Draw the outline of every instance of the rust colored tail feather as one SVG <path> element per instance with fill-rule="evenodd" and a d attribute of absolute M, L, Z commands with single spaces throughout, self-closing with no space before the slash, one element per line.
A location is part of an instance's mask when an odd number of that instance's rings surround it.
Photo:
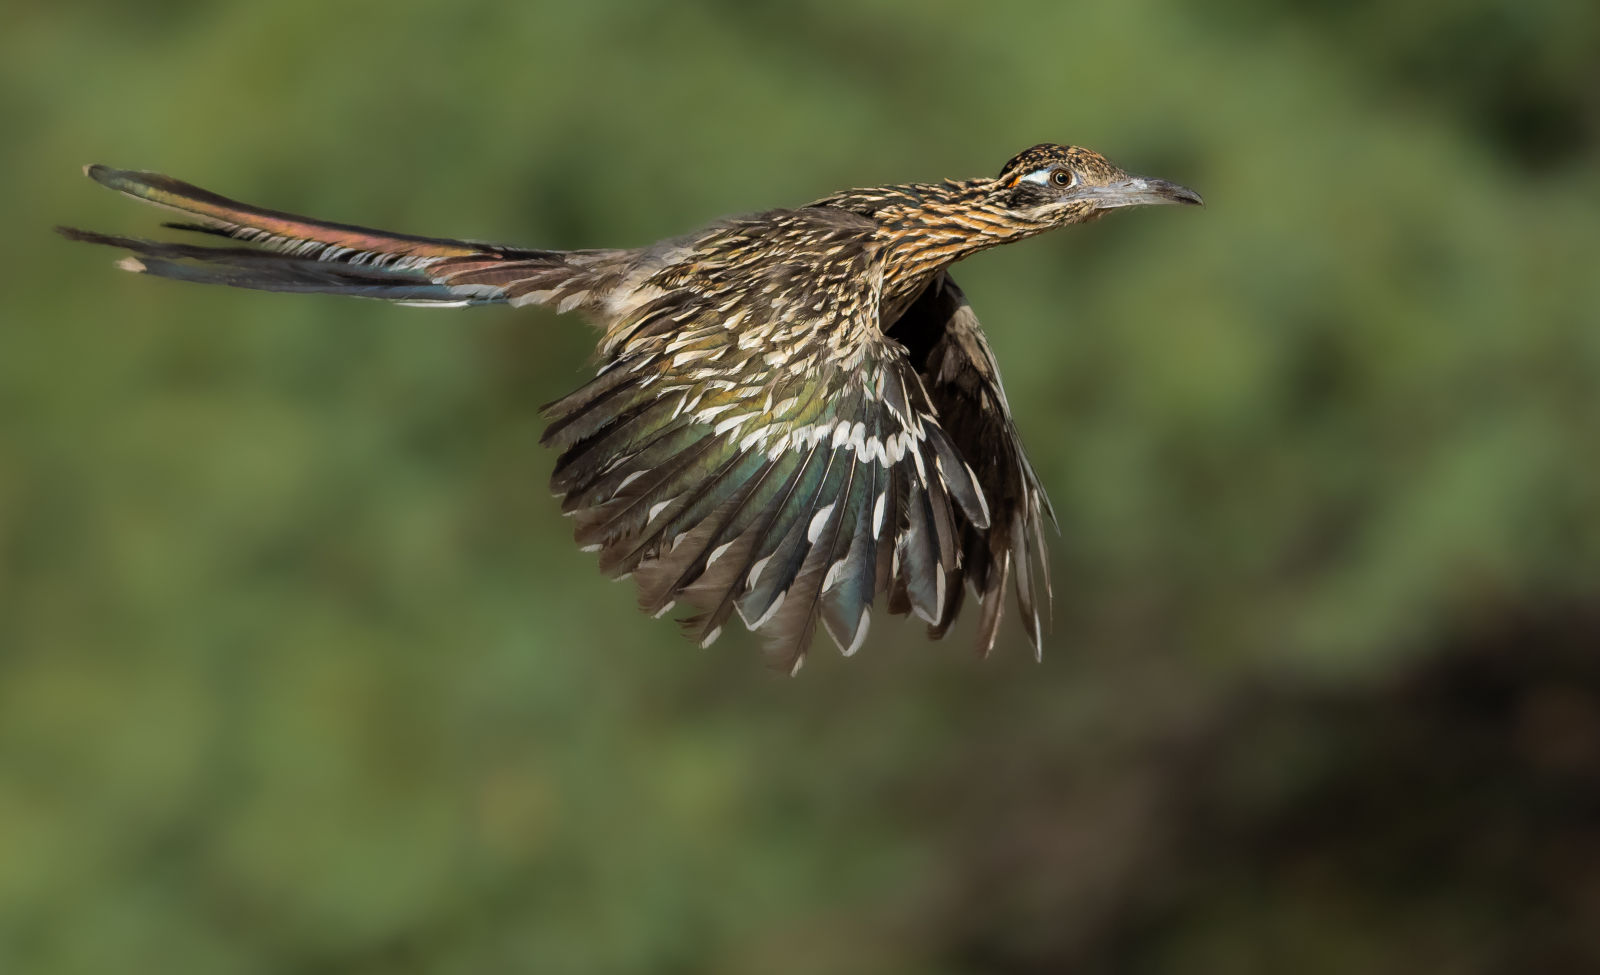
<path fill-rule="evenodd" d="M 563 252 L 512 248 L 474 241 L 416 236 L 314 219 L 245 204 L 164 175 L 92 165 L 84 169 L 91 179 L 128 196 L 181 213 L 188 221 L 164 224 L 171 228 L 221 236 L 247 245 L 217 246 L 170 243 L 61 227 L 57 231 L 69 239 L 114 246 L 132 253 L 118 264 L 126 270 L 186 281 L 271 291 L 339 294 L 439 307 L 506 302 L 516 296 L 509 286 L 532 278 L 556 285 L 579 269 L 567 263 Z"/>

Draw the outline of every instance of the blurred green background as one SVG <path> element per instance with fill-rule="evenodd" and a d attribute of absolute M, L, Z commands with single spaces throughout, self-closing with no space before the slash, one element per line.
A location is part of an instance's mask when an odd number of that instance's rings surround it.
<path fill-rule="evenodd" d="M 1600 6 L 1559 0 L 1035 4 L 454 3 L 60 4 L 21 0 L 0 39 L 6 274 L 0 329 L 0 970 L 15 972 L 1411 973 L 1600 971 L 1600 70 Z M 560 247 L 639 245 L 729 213 L 798 204 L 844 186 L 991 174 L 1018 149 L 1045 140 L 1088 144 L 1128 168 L 1198 188 L 1205 211 L 1142 211 L 980 255 L 957 274 L 991 332 L 1023 434 L 1060 514 L 1055 625 L 1040 665 L 1011 621 L 992 660 L 970 654 L 971 621 L 937 645 L 916 625 L 882 617 L 862 655 L 845 661 L 823 640 L 797 680 L 772 676 L 746 633 L 699 651 L 593 570 L 549 496 L 536 407 L 584 381 L 593 335 L 581 323 L 527 310 L 434 311 L 183 286 L 114 272 L 110 254 L 54 238 L 52 223 L 149 234 L 161 216 L 84 181 L 84 162 L 161 170 L 247 201 L 397 230 Z"/>

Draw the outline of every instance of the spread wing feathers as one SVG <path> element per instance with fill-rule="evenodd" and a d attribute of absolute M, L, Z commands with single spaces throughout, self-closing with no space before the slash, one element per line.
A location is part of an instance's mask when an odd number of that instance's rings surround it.
<path fill-rule="evenodd" d="M 939 637 L 958 609 L 962 576 L 980 601 L 979 651 L 986 654 L 992 648 L 1001 618 L 1007 584 L 1014 579 L 1018 606 L 1037 654 L 1041 647 L 1043 624 L 1049 610 L 1051 590 L 1042 525 L 1046 516 L 1054 523 L 1055 515 L 1026 456 L 1012 421 L 995 360 L 969 303 L 948 275 L 940 274 L 889 330 L 889 335 L 903 342 L 955 449 L 970 462 L 990 507 L 988 528 L 969 522 L 959 523 L 960 573 L 944 594 L 951 603 L 933 624 L 931 634 Z"/>
<path fill-rule="evenodd" d="M 186 219 L 165 226 L 229 238 L 248 246 L 207 246 L 165 243 L 67 228 L 57 229 L 71 239 L 114 246 L 133 253 L 119 264 L 128 270 L 181 280 L 263 290 L 344 294 L 420 305 L 447 306 L 503 302 L 571 304 L 591 294 L 594 273 L 627 252 L 525 250 L 478 242 L 393 233 L 352 225 L 322 221 L 241 203 L 164 175 L 91 166 L 84 171 L 94 180 L 125 195 L 178 212 Z"/>
<path fill-rule="evenodd" d="M 562 449 L 552 481 L 582 546 L 598 552 L 602 569 L 616 577 L 633 576 L 644 611 L 661 616 L 681 603 L 697 611 L 682 623 L 702 645 L 716 639 L 733 614 L 764 637 L 774 666 L 797 670 L 819 624 L 845 653 L 853 653 L 864 641 L 875 596 L 889 594 L 891 612 L 914 612 L 936 626 L 948 625 L 948 587 L 961 578 L 963 531 L 989 524 L 989 510 L 977 478 L 937 420 L 927 391 L 898 344 L 885 341 L 875 326 L 830 316 L 875 314 L 875 308 L 844 301 L 822 302 L 806 283 L 827 278 L 815 273 L 798 276 L 781 290 L 752 294 L 676 291 L 620 324 L 619 354 L 586 387 L 548 406 L 545 442 Z M 730 327 L 745 300 L 758 300 L 774 310 L 774 333 Z M 866 252 L 839 260 L 868 262 Z"/>

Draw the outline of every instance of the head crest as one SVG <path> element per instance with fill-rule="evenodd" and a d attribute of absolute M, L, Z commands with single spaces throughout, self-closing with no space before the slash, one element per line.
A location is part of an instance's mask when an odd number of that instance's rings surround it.
<path fill-rule="evenodd" d="M 1024 150 L 1009 160 L 1001 170 L 998 181 L 1004 185 L 1011 185 L 1024 176 L 1053 165 L 1063 165 L 1082 173 L 1096 175 L 1104 174 L 1109 175 L 1118 171 L 1105 158 L 1090 150 L 1075 146 L 1067 146 L 1049 143 L 1042 143 Z"/>

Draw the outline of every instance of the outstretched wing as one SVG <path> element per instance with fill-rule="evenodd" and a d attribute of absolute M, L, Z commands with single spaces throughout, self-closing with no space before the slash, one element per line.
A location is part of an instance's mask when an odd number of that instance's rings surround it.
<path fill-rule="evenodd" d="M 703 644 L 715 639 L 734 612 L 766 638 L 776 666 L 798 668 L 819 621 L 845 654 L 854 653 L 866 635 L 874 596 L 885 593 L 891 612 L 915 612 L 937 628 L 948 624 L 963 559 L 961 532 L 986 528 L 990 518 L 977 479 L 936 418 L 932 402 L 901 344 L 885 339 L 877 322 L 879 265 L 870 222 L 836 211 L 782 211 L 720 225 L 654 274 L 647 286 L 657 296 L 611 327 L 606 344 L 613 357 L 590 384 L 548 407 L 547 443 L 563 449 L 552 482 L 584 548 L 598 552 L 603 571 L 636 580 L 643 610 L 660 616 L 682 601 L 699 612 L 684 622 Z M 785 257 L 797 253 L 830 255 L 803 265 Z"/>
<path fill-rule="evenodd" d="M 995 359 L 968 301 L 946 272 L 940 274 L 888 330 L 889 336 L 900 341 L 923 382 L 944 429 L 958 452 L 970 465 L 989 504 L 989 525 L 961 525 L 962 574 L 981 602 L 979 651 L 986 654 L 993 646 L 1002 611 L 1008 579 L 1014 575 L 1018 605 L 1037 655 L 1040 650 L 1044 616 L 1048 614 L 1051 592 L 1042 526 L 1045 517 L 1056 518 L 1024 451 L 1009 410 Z M 942 636 L 944 626 L 935 624 L 932 636 Z M 946 624 L 955 614 L 954 607 L 942 616 Z"/>

